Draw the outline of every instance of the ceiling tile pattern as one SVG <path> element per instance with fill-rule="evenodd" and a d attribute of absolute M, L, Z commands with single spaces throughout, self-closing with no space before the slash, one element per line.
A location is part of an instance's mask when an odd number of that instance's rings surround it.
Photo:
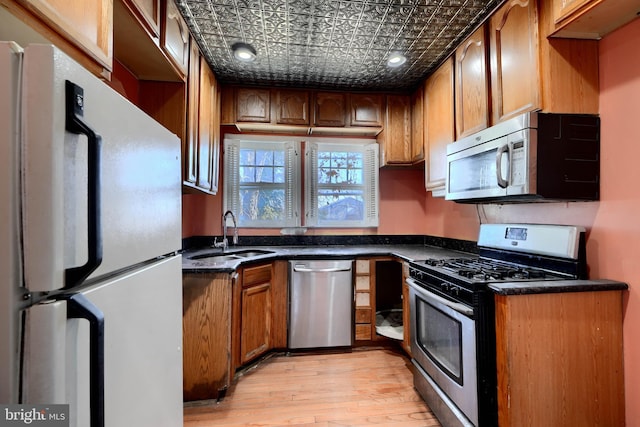
<path fill-rule="evenodd" d="M 258 85 L 287 86 L 328 89 L 406 91 L 415 87 L 437 67 L 503 0 L 218 0 L 175 0 L 206 59 L 221 82 Z M 250 43 L 258 53 L 253 63 L 241 63 L 234 59 L 231 47 L 236 42 Z M 407 58 L 407 62 L 397 68 L 390 68 L 385 64 L 392 51 L 401 51 Z"/>

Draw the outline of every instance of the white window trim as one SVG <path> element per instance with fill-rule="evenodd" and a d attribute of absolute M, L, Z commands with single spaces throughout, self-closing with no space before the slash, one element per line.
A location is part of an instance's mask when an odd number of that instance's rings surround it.
<path fill-rule="evenodd" d="M 301 181 L 300 150 L 300 142 L 291 138 L 283 137 L 244 135 L 226 135 L 224 143 L 224 186 L 223 211 L 230 210 L 235 213 L 239 221 L 240 209 L 240 189 L 239 174 L 228 174 L 228 170 L 238 170 L 239 164 L 240 143 L 245 142 L 256 148 L 273 148 L 273 144 L 280 144 L 289 153 L 285 153 L 285 165 L 289 167 L 284 185 L 287 210 L 284 220 L 276 221 L 243 221 L 237 225 L 243 228 L 276 228 L 299 227 L 301 220 Z"/>
<path fill-rule="evenodd" d="M 265 148 L 274 143 L 288 145 L 295 155 L 284 161 L 294 170 L 289 170 L 285 190 L 291 201 L 285 221 L 264 221 L 244 222 L 238 225 L 243 228 L 294 228 L 298 227 L 329 228 L 370 228 L 379 226 L 379 146 L 375 140 L 349 140 L 337 138 L 313 138 L 261 135 L 227 134 L 224 143 L 224 184 L 223 211 L 231 210 L 239 216 L 240 209 L 239 174 L 233 174 L 233 181 L 228 171 L 239 169 L 239 149 L 241 141 L 248 142 L 257 147 L 264 144 Z M 332 145 L 331 150 L 358 151 L 364 152 L 365 174 L 364 180 L 365 216 L 364 221 L 322 221 L 318 219 L 317 192 L 317 178 L 317 160 L 312 160 L 313 150 L 317 150 L 318 145 L 323 146 Z M 305 173 L 303 178 L 301 170 L 301 144 L 305 141 Z M 302 223 L 302 190 L 304 186 L 304 223 Z"/>
<path fill-rule="evenodd" d="M 379 146 L 375 140 L 356 141 L 347 143 L 343 140 L 328 140 L 316 139 L 307 142 L 305 149 L 305 178 L 304 182 L 305 192 L 305 226 L 320 228 L 364 228 L 379 227 Z M 317 154 L 318 148 L 329 148 L 333 151 L 358 151 L 363 153 L 364 168 L 364 194 L 365 206 L 364 219 L 356 221 L 323 221 L 319 219 L 317 202 L 318 198 L 318 175 Z"/>

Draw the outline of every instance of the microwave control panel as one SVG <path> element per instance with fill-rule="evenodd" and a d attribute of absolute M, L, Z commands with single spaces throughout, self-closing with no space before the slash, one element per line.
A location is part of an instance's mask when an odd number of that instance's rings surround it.
<path fill-rule="evenodd" d="M 511 167 L 511 177 L 510 186 L 523 186 L 526 184 L 527 160 L 526 143 L 522 137 L 517 140 L 510 143 Z"/>

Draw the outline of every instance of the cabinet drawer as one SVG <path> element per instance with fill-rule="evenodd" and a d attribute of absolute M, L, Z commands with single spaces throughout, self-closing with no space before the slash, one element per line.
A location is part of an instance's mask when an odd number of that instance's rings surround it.
<path fill-rule="evenodd" d="M 370 261 L 367 259 L 358 259 L 360 260 L 356 260 L 356 273 L 359 274 L 369 274 L 370 270 Z"/>
<path fill-rule="evenodd" d="M 358 307 L 369 307 L 371 306 L 371 302 L 370 293 L 368 292 L 357 292 L 356 295 L 355 300 L 357 308 Z"/>
<path fill-rule="evenodd" d="M 251 286 L 256 284 L 263 283 L 271 281 L 272 273 L 271 264 L 266 264 L 253 267 L 244 268 L 243 273 L 243 277 L 242 286 L 245 287 Z"/>
<path fill-rule="evenodd" d="M 369 308 L 357 308 L 355 311 L 355 322 L 358 324 L 362 324 L 366 323 L 368 326 L 371 322 L 371 309 Z"/>
<path fill-rule="evenodd" d="M 371 330 L 371 326 L 368 324 L 361 324 L 357 325 L 356 326 L 356 340 L 371 340 L 372 336 Z"/>
<path fill-rule="evenodd" d="M 356 284 L 356 290 L 359 291 L 369 291 L 370 289 L 370 276 L 356 276 L 355 280 Z"/>

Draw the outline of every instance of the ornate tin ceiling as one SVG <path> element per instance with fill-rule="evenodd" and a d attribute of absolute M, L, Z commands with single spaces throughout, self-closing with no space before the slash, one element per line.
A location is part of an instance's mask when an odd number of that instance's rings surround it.
<path fill-rule="evenodd" d="M 503 0 L 216 0 L 175 0 L 205 57 L 221 82 L 226 83 L 353 90 L 410 90 L 430 74 Z M 235 60 L 230 46 L 237 42 L 252 44 L 258 54 L 254 62 L 244 63 Z M 386 66 L 388 55 L 394 51 L 401 51 L 408 60 L 397 69 Z"/>

